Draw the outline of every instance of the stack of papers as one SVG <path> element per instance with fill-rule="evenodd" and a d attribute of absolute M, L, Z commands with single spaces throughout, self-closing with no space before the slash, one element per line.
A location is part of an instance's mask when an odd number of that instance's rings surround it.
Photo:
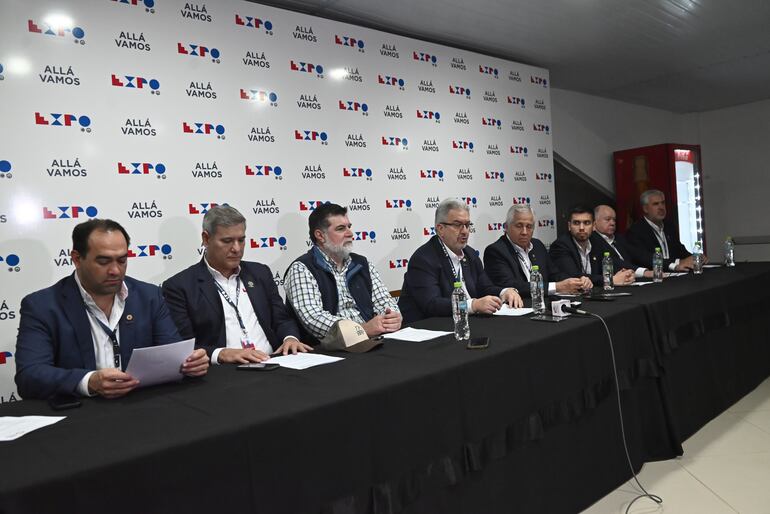
<path fill-rule="evenodd" d="M 407 327 L 392 333 L 383 334 L 383 337 L 389 339 L 395 339 L 412 342 L 420 342 L 432 339 L 454 333 L 451 331 L 437 331 Z"/>
<path fill-rule="evenodd" d="M 493 315 L 506 316 L 521 316 L 529 314 L 533 312 L 533 308 L 510 308 L 507 304 L 503 304 L 500 310 L 496 311 Z"/>
<path fill-rule="evenodd" d="M 271 358 L 263 362 L 269 364 L 273 363 L 278 364 L 283 367 L 297 370 L 301 370 L 320 365 L 327 364 L 338 361 L 343 360 L 343 357 L 335 357 L 308 352 L 309 353 L 299 353 L 291 355 L 280 356 Z"/>
<path fill-rule="evenodd" d="M 38 429 L 55 423 L 66 418 L 63 416 L 31 416 L 17 417 L 5 416 L 0 418 L 0 441 L 12 441 L 28 433 Z"/>

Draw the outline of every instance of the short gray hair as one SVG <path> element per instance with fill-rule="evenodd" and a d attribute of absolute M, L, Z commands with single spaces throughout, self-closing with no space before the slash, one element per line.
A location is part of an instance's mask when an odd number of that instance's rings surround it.
<path fill-rule="evenodd" d="M 615 213 L 615 209 L 611 206 L 607 204 L 599 204 L 594 207 L 594 219 L 597 219 L 601 208 L 607 208 L 613 210 Z"/>
<path fill-rule="evenodd" d="M 649 201 L 650 197 L 655 196 L 662 196 L 665 200 L 665 195 L 662 191 L 654 189 L 650 189 L 643 192 L 640 197 L 640 203 L 642 206 L 646 205 Z"/>
<path fill-rule="evenodd" d="M 506 217 L 506 225 L 510 225 L 517 214 L 528 214 L 533 216 L 533 218 L 536 216 L 530 204 L 517 204 L 511 206 L 507 212 Z"/>
<path fill-rule="evenodd" d="M 470 212 L 468 204 L 456 198 L 447 198 L 442 200 L 438 206 L 435 213 L 435 225 L 445 222 L 450 211 L 461 209 Z"/>
<path fill-rule="evenodd" d="M 206 232 L 211 236 L 215 234 L 218 227 L 229 227 L 241 224 L 246 225 L 246 219 L 238 210 L 228 205 L 219 205 L 209 209 L 204 216 L 202 223 L 202 230 Z"/>

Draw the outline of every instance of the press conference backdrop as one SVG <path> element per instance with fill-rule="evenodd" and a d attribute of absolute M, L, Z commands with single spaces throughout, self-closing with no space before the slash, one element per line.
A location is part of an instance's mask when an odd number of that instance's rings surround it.
<path fill-rule="evenodd" d="M 73 225 L 92 217 L 116 218 L 132 236 L 128 273 L 156 284 L 200 259 L 200 222 L 211 205 L 229 203 L 248 217 L 246 258 L 269 264 L 279 285 L 289 262 L 308 249 L 307 217 L 319 203 L 330 201 L 349 207 L 356 249 L 375 263 L 389 289 L 399 289 L 410 254 L 433 234 L 434 207 L 445 197 L 459 197 L 469 205 L 475 226 L 470 244 L 480 251 L 501 234 L 506 210 L 513 203 L 532 203 L 538 215 L 537 236 L 549 243 L 555 236 L 549 77 L 546 70 L 430 43 L 242 1 L 102 0 L 79 1 L 3 0 L 0 11 L 0 277 L 0 401 L 18 400 L 13 381 L 15 340 L 21 298 L 28 293 L 50 285 L 74 270 L 69 255 Z M 50 14 L 67 14 L 72 22 L 57 23 Z"/>

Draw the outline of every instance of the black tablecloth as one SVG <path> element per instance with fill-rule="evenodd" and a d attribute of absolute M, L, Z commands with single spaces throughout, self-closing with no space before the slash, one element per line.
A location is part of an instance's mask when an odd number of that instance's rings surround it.
<path fill-rule="evenodd" d="M 120 400 L 88 399 L 59 423 L 0 446 L 0 512 L 163 512 L 366 513 L 425 512 L 576 512 L 624 482 L 630 475 L 622 447 L 608 341 L 601 324 L 595 319 L 574 319 L 558 324 L 538 323 L 525 318 L 472 318 L 472 335 L 491 337 L 487 350 L 467 350 L 448 336 L 424 343 L 389 341 L 381 348 L 363 355 L 344 354 L 345 361 L 301 371 L 244 372 L 225 366 L 212 367 L 208 377 L 135 391 Z M 770 277 L 770 264 L 728 270 L 708 270 L 702 277 L 684 277 L 631 290 L 634 296 L 610 303 L 585 303 L 586 308 L 604 316 L 613 334 L 630 452 L 635 469 L 648 460 L 666 459 L 681 453 L 681 437 L 770 374 L 764 347 L 768 333 L 766 317 L 748 316 Z M 0 415 L 55 414 L 44 402 L 28 401 L 0 406 Z M 683 377 L 693 374 L 709 396 L 727 380 L 726 393 L 714 400 L 687 403 L 693 384 Z M 417 327 L 451 330 L 450 319 L 429 319 Z M 679 355 L 706 354 L 708 358 L 688 360 Z M 749 284 L 756 285 L 757 299 L 745 292 Z M 726 312 L 730 323 L 711 321 Z M 715 365 L 705 373 L 701 368 L 707 361 Z M 745 344 L 733 344 L 737 334 Z"/>

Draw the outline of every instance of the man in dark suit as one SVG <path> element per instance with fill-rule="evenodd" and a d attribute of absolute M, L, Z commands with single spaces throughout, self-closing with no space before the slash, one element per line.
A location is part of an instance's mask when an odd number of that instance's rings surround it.
<path fill-rule="evenodd" d="M 621 235 L 616 234 L 616 212 L 611 206 L 602 204 L 594 207 L 594 230 L 590 238 L 593 248 L 597 249 L 599 255 L 609 252 L 613 260 L 614 269 L 633 269 L 635 278 L 652 278 L 652 270 L 633 264 L 642 259 L 637 254 L 635 248 L 629 245 Z"/>
<path fill-rule="evenodd" d="M 572 277 L 588 277 L 593 285 L 599 286 L 603 283 L 602 270 L 602 263 L 603 255 L 591 242 L 590 237 L 593 231 L 594 218 L 592 210 L 582 205 L 571 208 L 568 223 L 569 232 L 559 237 L 551 246 L 549 252 L 551 257 L 561 271 Z M 618 285 L 628 285 L 634 281 L 634 272 L 629 269 L 620 269 L 613 275 L 613 284 Z"/>
<path fill-rule="evenodd" d="M 267 360 L 273 352 L 285 354 L 308 351 L 312 348 L 300 342 L 298 328 L 283 302 L 268 266 L 259 263 L 243 261 L 245 242 L 246 219 L 235 208 L 228 206 L 218 206 L 210 209 L 203 218 L 202 242 L 206 252 L 200 262 L 182 271 L 164 282 L 162 289 L 175 323 L 183 337 L 195 338 L 197 347 L 204 348 L 214 364 L 259 362 Z"/>
<path fill-rule="evenodd" d="M 634 247 L 640 256 L 637 264 L 651 268 L 656 246 L 661 248 L 664 260 L 664 268 L 673 271 L 687 271 L 693 268 L 692 255 L 679 240 L 676 228 L 665 219 L 667 213 L 664 193 L 658 190 L 648 190 L 641 194 L 640 201 L 644 216 L 631 225 L 626 234 L 627 241 Z"/>
<path fill-rule="evenodd" d="M 573 294 L 591 286 L 590 281 L 583 277 L 571 278 L 562 273 L 550 257 L 544 244 L 533 236 L 535 225 L 535 215 L 530 205 L 513 205 L 507 212 L 505 234 L 485 249 L 484 256 L 485 269 L 492 282 L 501 287 L 513 287 L 523 294 L 530 295 L 530 285 L 529 280 L 532 266 L 537 264 L 548 294 L 560 293 Z"/>
<path fill-rule="evenodd" d="M 77 225 L 72 233 L 73 245 L 71 256 L 76 271 L 52 286 L 28 295 L 22 300 L 16 350 L 17 368 L 15 379 L 20 395 L 25 398 L 47 398 L 57 394 L 66 395 L 117 397 L 125 395 L 139 385 L 139 381 L 124 372 L 134 348 L 166 344 L 181 340 L 157 287 L 125 276 L 130 238 L 123 227 L 111 220 L 94 219 Z M 207 372 L 208 358 L 203 350 L 195 350 L 182 365 L 183 374 L 199 377 Z"/>
<path fill-rule="evenodd" d="M 456 199 L 445 199 L 438 206 L 435 216 L 436 235 L 418 249 L 409 260 L 399 300 L 399 307 L 406 322 L 437 316 L 451 316 L 451 295 L 456 281 L 462 282 L 469 300 L 469 313 L 491 314 L 499 310 L 503 301 L 514 307 L 521 307 L 523 303 L 517 290 L 513 287 L 501 288 L 494 285 L 485 272 L 476 251 L 467 244 L 472 225 L 467 204 Z"/>

